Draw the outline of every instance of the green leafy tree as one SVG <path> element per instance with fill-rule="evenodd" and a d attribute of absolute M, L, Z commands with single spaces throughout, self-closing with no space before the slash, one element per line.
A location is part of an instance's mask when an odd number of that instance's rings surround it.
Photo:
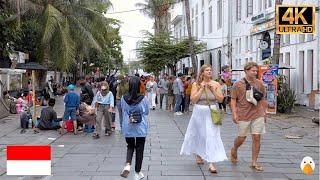
<path fill-rule="evenodd" d="M 122 42 L 121 38 L 119 34 L 119 27 L 114 27 L 116 28 L 110 29 L 110 30 L 107 43 L 106 43 L 101 52 L 99 52 L 96 50 L 92 50 L 88 59 L 89 62 L 90 60 L 90 63 L 94 63 L 94 68 L 99 66 L 103 73 L 108 74 L 110 74 L 112 70 L 113 71 L 118 71 L 123 65 L 123 56 L 121 52 L 121 46 Z"/>
<path fill-rule="evenodd" d="M 15 24 L 11 21 L 6 20 L 15 13 L 9 9 L 11 8 L 8 7 L 8 2 L 5 0 L 0 0 L 0 47 L 0 59 L 4 59 L 3 58 L 8 56 L 10 52 L 12 52 L 14 49 L 15 41 L 16 41 L 20 38 L 21 34 L 21 32 L 20 30 L 16 28 Z"/>
<path fill-rule="evenodd" d="M 138 49 L 142 57 L 142 61 L 144 66 L 144 70 L 148 72 L 152 72 L 157 75 L 165 66 L 167 66 L 174 69 L 175 65 L 180 59 L 184 57 L 189 56 L 189 48 L 187 39 L 177 42 L 170 39 L 168 34 L 163 34 L 153 35 L 149 33 L 146 33 L 146 40 L 142 41 L 140 49 Z M 199 44 L 195 46 L 196 52 L 201 52 L 204 48 L 204 44 Z"/>
<path fill-rule="evenodd" d="M 61 70 L 70 70 L 76 63 L 76 58 L 81 60 L 84 55 L 89 52 L 90 49 L 95 49 L 101 51 L 106 43 L 106 37 L 109 31 L 109 22 L 103 14 L 111 5 L 110 1 L 92 0 L 88 1 L 84 0 L 8 0 L 11 2 L 11 6 L 17 13 L 17 17 L 28 15 L 30 13 L 37 14 L 36 19 L 39 23 L 41 27 L 41 49 L 39 54 L 42 54 L 42 60 L 47 58 L 54 63 L 55 67 Z"/>

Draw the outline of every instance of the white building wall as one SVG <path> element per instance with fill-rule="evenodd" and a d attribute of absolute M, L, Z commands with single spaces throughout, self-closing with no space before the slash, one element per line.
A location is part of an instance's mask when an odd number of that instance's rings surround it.
<path fill-rule="evenodd" d="M 280 51 L 280 64 L 286 64 L 294 67 L 296 69 L 280 71 L 289 77 L 290 87 L 296 91 L 297 95 L 297 103 L 308 106 L 312 104 L 311 101 L 316 101 L 312 103 L 317 109 L 320 103 L 316 100 L 319 99 L 319 33 L 317 32 L 313 37 L 308 39 L 308 35 L 305 35 L 305 40 L 301 41 L 300 39 L 300 35 L 282 35 L 282 41 Z M 271 0 L 253 1 L 253 15 L 246 18 L 247 0 L 241 0 L 241 20 L 237 21 L 236 18 L 236 10 L 237 0 L 232 4 L 233 19 L 233 23 L 232 54 L 232 63 L 233 69 L 242 69 L 247 57 L 250 62 L 250 58 L 259 64 L 262 64 L 262 51 L 259 47 L 259 42 L 263 37 L 263 33 L 268 32 L 271 38 L 271 55 L 273 54 L 274 34 L 274 27 L 258 33 L 253 33 L 249 31 L 255 26 L 258 26 L 267 22 L 273 19 L 275 14 L 274 10 L 275 1 Z M 319 2 L 316 0 L 284 0 L 282 4 L 290 4 L 294 5 L 299 4 L 305 4 L 317 6 Z M 261 13 L 267 14 L 268 19 L 257 24 L 251 22 L 251 18 Z M 246 51 L 245 46 L 246 46 L 245 41 L 246 36 L 253 37 L 252 46 L 252 50 Z M 232 77 L 235 79 L 240 79 L 245 73 L 236 72 L 233 74 L 239 74 Z M 239 53 L 239 43 L 241 37 L 241 50 Z M 317 18 L 317 23 L 316 27 L 320 26 Z M 290 37 L 290 42 L 288 42 L 288 37 Z M 270 1 L 272 4 L 268 5 Z M 266 6 L 263 5 L 267 2 Z M 312 56 L 310 52 L 313 52 Z"/>

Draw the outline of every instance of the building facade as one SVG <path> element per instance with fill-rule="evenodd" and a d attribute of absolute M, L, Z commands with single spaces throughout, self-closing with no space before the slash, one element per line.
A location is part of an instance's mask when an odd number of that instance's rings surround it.
<path fill-rule="evenodd" d="M 203 43 L 206 45 L 206 49 L 202 52 L 196 55 L 198 69 L 204 64 L 211 64 L 213 67 L 213 74 L 216 79 L 221 71 L 221 67 L 224 65 L 230 64 L 231 55 L 230 51 L 231 43 L 231 36 L 230 21 L 228 13 L 228 5 L 227 1 L 223 0 L 219 0 L 215 1 L 211 0 L 190 0 L 190 12 L 191 28 L 192 34 L 196 41 L 196 43 Z M 188 37 L 187 30 L 185 14 L 185 10 L 184 1 L 181 1 L 172 5 L 170 15 L 171 13 L 172 35 L 177 41 Z M 186 74 L 189 67 L 192 67 L 191 58 L 187 57 L 177 63 L 177 72 L 181 72 Z"/>
<path fill-rule="evenodd" d="M 244 64 L 249 61 L 253 61 L 263 65 L 263 61 L 272 59 L 274 44 L 275 22 L 275 0 L 263 0 L 259 1 L 247 0 L 237 0 L 232 5 L 232 12 L 236 13 L 232 15 L 233 25 L 234 25 L 232 39 L 232 69 L 242 69 Z M 280 74 L 285 75 L 290 86 L 297 93 L 297 103 L 315 108 L 319 108 L 320 95 L 319 88 L 320 84 L 319 75 L 319 32 L 315 34 L 301 35 L 281 35 L 279 65 L 294 68 L 290 69 L 280 70 Z M 295 5 L 309 5 L 318 6 L 318 0 L 284 0 L 282 4 Z M 234 73 L 234 79 L 240 79 L 244 73 L 240 71 Z M 319 27 L 319 22 L 317 17 L 316 20 L 316 27 Z M 267 47 L 262 47 L 261 43 L 267 43 Z M 318 18 L 319 14 L 317 11 L 316 15 Z"/>
<path fill-rule="evenodd" d="M 214 72 L 214 78 L 218 77 L 223 65 L 229 65 L 235 70 L 241 70 L 246 62 L 253 61 L 262 64 L 267 60 L 271 60 L 273 54 L 275 25 L 275 0 L 190 0 L 190 13 L 192 30 L 192 34 L 196 40 L 206 44 L 206 49 L 202 52 L 196 55 L 198 68 L 203 64 L 212 64 Z M 297 93 L 297 103 L 315 108 L 319 108 L 320 99 L 319 58 L 319 13 L 317 10 L 316 15 L 316 34 L 302 35 L 281 35 L 279 66 L 285 66 L 293 68 L 280 70 L 280 74 L 286 75 L 290 86 Z M 187 31 L 185 13 L 184 1 L 180 1 L 172 5 L 170 10 L 171 18 L 171 33 L 175 39 L 180 40 L 187 37 Z M 319 7 L 319 2 L 316 0 L 283 0 L 283 4 L 300 5 L 311 5 Z M 192 67 L 191 58 L 187 57 L 180 60 L 177 64 L 177 72 L 187 73 L 185 69 Z M 233 79 L 237 80 L 244 76 L 244 71 L 233 71 Z"/>

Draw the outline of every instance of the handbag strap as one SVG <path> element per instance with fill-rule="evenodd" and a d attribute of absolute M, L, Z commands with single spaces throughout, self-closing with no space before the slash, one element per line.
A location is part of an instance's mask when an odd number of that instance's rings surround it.
<path fill-rule="evenodd" d="M 207 105 L 210 106 L 210 101 L 209 103 L 208 95 L 205 87 L 204 90 L 204 91 L 206 99 Z"/>

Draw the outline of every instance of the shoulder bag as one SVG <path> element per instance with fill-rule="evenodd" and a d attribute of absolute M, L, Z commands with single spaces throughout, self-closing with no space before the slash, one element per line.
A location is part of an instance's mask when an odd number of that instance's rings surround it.
<path fill-rule="evenodd" d="M 204 89 L 205 94 L 207 103 L 209 107 L 211 115 L 212 123 L 216 125 L 222 125 L 222 115 L 220 111 L 216 109 L 211 108 L 210 103 L 208 97 L 208 95 L 206 89 Z"/>

